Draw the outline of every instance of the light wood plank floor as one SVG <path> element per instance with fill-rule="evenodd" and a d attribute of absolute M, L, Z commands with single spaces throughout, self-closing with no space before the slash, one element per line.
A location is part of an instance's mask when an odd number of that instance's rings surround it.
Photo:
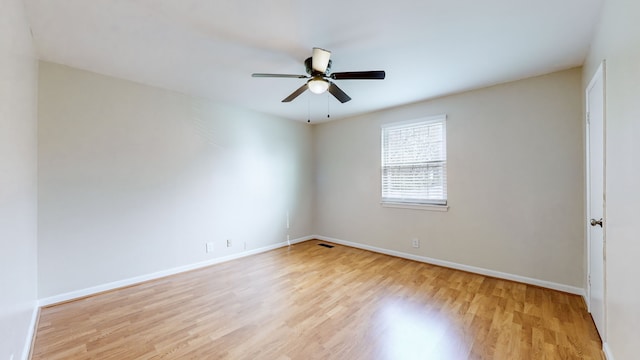
<path fill-rule="evenodd" d="M 333 248 L 322 247 L 314 240 L 261 254 L 42 309 L 31 359 L 364 359 L 603 359 L 600 340 L 582 299 L 578 296 L 425 264 L 337 245 Z"/>

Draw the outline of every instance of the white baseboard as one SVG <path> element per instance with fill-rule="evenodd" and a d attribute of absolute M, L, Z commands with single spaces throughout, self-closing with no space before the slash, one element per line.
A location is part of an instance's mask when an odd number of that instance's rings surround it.
<path fill-rule="evenodd" d="M 614 360 L 614 357 L 612 352 L 607 342 L 603 342 L 603 351 L 606 359 L 609 360 Z"/>
<path fill-rule="evenodd" d="M 314 239 L 331 242 L 338 244 L 417 261 L 479 274 L 538 286 L 583 296 L 586 301 L 586 291 L 582 288 L 536 279 L 457 263 L 396 251 L 353 242 L 319 235 L 312 235 L 291 240 L 290 244 L 294 244 Z M 68 301 L 119 288 L 184 272 L 233 260 L 283 247 L 288 245 L 287 241 L 243 252 L 183 266 L 100 285 L 40 299 L 39 306 L 47 306 L 62 302 Z"/>
<path fill-rule="evenodd" d="M 287 241 L 271 245 L 234 254 L 205 261 L 169 269 L 104 284 L 40 299 L 39 304 L 40 307 L 47 306 L 80 298 L 115 289 L 132 285 L 176 274 L 201 268 L 261 253 L 283 247 L 288 246 Z M 313 235 L 290 240 L 292 244 L 314 239 Z"/>
<path fill-rule="evenodd" d="M 33 342 L 37 325 L 39 313 L 39 309 L 40 309 L 38 301 L 34 301 L 33 306 L 32 315 L 28 329 L 28 331 L 24 341 L 24 344 L 22 353 L 21 360 L 28 360 Z"/>
<path fill-rule="evenodd" d="M 585 297 L 586 294 L 583 288 L 526 277 L 467 265 L 401 252 L 343 240 L 328 237 L 315 234 L 314 238 L 325 241 L 384 254 L 412 260 L 439 266 L 475 273 L 492 277 L 514 281 L 569 293 L 579 295 Z"/>

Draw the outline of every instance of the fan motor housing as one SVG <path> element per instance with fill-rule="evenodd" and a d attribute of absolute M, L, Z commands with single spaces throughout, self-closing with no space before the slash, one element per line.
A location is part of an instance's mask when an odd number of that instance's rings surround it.
<path fill-rule="evenodd" d="M 325 73 L 322 73 L 318 71 L 314 71 L 312 65 L 312 57 L 310 57 L 305 60 L 305 65 L 306 73 L 312 76 L 317 75 L 325 75 L 330 71 L 332 62 L 333 61 L 329 60 Z"/>

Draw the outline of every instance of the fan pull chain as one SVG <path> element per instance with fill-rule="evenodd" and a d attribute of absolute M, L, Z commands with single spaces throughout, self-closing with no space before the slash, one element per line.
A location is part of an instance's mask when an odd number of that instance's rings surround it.
<path fill-rule="evenodd" d="M 327 95 L 327 118 L 330 118 L 330 98 L 328 92 Z"/>
<path fill-rule="evenodd" d="M 306 122 L 310 123 L 310 98 L 309 94 L 307 94 L 308 110 L 308 121 Z"/>

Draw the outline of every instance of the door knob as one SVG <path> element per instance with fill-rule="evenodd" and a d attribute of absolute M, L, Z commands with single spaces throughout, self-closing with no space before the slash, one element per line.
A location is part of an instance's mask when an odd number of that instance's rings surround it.
<path fill-rule="evenodd" d="M 600 225 L 598 226 L 602 227 L 603 226 L 603 222 L 602 220 L 604 219 L 600 218 L 599 220 L 593 219 L 590 220 L 591 227 L 592 226 Z"/>

